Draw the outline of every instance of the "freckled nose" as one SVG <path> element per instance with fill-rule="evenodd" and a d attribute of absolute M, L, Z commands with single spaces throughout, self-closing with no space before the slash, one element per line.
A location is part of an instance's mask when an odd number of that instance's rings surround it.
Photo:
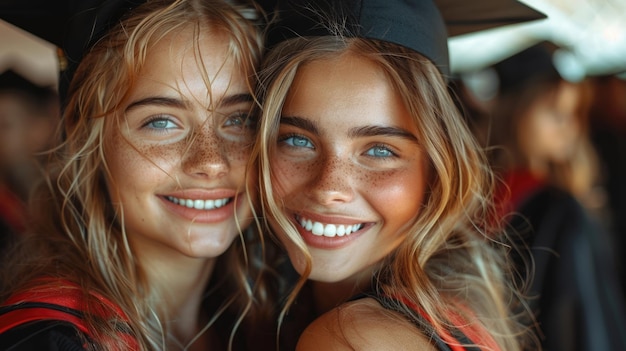
<path fill-rule="evenodd" d="M 185 172 L 191 175 L 212 178 L 217 178 L 225 176 L 229 170 L 229 165 L 227 156 L 224 147 L 224 141 L 216 133 L 212 128 L 202 128 L 204 130 L 195 132 L 189 140 L 189 146 L 182 160 L 182 165 Z"/>
<path fill-rule="evenodd" d="M 357 175 L 351 173 L 357 171 L 348 162 L 337 158 L 328 158 L 320 162 L 319 167 L 315 167 L 318 172 L 312 172 L 311 183 L 309 189 L 311 196 L 317 201 L 322 204 L 328 205 L 349 202 L 354 198 L 354 190 L 351 184 L 351 180 Z"/>

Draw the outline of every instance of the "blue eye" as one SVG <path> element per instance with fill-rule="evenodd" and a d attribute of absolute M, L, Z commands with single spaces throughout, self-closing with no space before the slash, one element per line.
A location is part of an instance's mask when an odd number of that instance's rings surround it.
<path fill-rule="evenodd" d="M 244 113 L 238 113 L 230 116 L 226 119 L 225 126 L 235 126 L 245 128 L 254 128 L 256 125 L 256 120 L 249 115 Z"/>
<path fill-rule="evenodd" d="M 395 154 L 385 146 L 375 146 L 366 151 L 366 155 L 374 157 L 384 158 L 388 157 L 392 157 L 396 155 Z"/>
<path fill-rule="evenodd" d="M 282 138 L 280 141 L 290 146 L 295 147 L 302 147 L 309 148 L 313 149 L 314 147 L 310 140 L 307 138 L 302 136 L 296 135 L 292 135 Z"/>
<path fill-rule="evenodd" d="M 173 121 L 166 117 L 156 117 L 146 123 L 145 126 L 153 129 L 162 130 L 173 129 L 179 127 Z"/>

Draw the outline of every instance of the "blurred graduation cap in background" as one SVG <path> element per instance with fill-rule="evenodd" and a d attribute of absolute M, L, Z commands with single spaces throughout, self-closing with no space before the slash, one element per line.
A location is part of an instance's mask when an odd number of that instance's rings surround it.
<path fill-rule="evenodd" d="M 41 99 L 49 98 L 55 94 L 54 90 L 49 87 L 40 85 L 26 77 L 11 69 L 8 69 L 0 74 L 0 92 L 10 92 L 25 93 L 36 98 Z"/>
<path fill-rule="evenodd" d="M 68 67 L 61 75 L 59 92 L 63 96 L 73 72 L 83 55 L 106 31 L 116 21 L 128 10 L 137 6 L 146 0 L 64 0 L 60 1 L 38 0 L 4 0 L 0 5 L 0 18 L 54 44 L 63 49 L 68 61 Z M 501 26 L 545 18 L 543 14 L 515 0 L 434 0 L 436 9 L 433 15 L 429 4 L 429 11 L 423 16 L 412 17 L 426 21 L 421 28 L 445 41 L 448 36 L 454 36 Z M 373 4 L 384 10 L 375 19 L 376 23 L 395 26 L 404 26 L 405 22 L 398 22 L 396 18 L 405 17 L 405 1 L 391 2 L 384 0 L 365 0 L 361 1 L 345 0 L 347 6 L 364 3 Z M 270 13 L 281 0 L 259 0 L 259 4 Z M 405 37 L 419 36 L 428 42 L 433 36 L 423 36 L 419 33 L 411 32 L 411 28 L 402 28 Z M 444 28 L 434 28 L 428 27 L 436 23 L 431 16 L 438 16 L 437 9 L 443 19 Z M 445 51 L 445 58 L 441 58 L 442 62 L 447 60 L 447 48 L 436 48 L 435 52 Z M 424 3 L 431 3 L 431 0 L 425 0 Z"/>
<path fill-rule="evenodd" d="M 517 53 L 493 65 L 493 68 L 498 78 L 498 88 L 501 93 L 515 92 L 528 86 L 532 86 L 542 81 L 558 81 L 563 79 L 554 63 L 553 54 L 556 48 L 552 43 L 545 41 L 536 44 Z"/>
<path fill-rule="evenodd" d="M 128 10 L 146 1 L 144 0 L 61 0 L 57 1 L 43 0 L 3 0 L 0 4 L 0 19 L 19 27 L 67 51 L 73 52 L 83 51 L 102 35 L 111 23 L 116 21 Z"/>
<path fill-rule="evenodd" d="M 112 24 L 119 20 L 126 12 L 144 2 L 146 0 L 64 0 L 60 1 L 38 0 L 5 0 L 0 6 L 0 19 L 19 27 L 53 44 L 62 49 L 65 62 L 61 65 L 62 69 L 59 78 L 59 95 L 64 98 L 73 74 L 83 56 L 91 47 L 94 43 L 102 37 Z"/>

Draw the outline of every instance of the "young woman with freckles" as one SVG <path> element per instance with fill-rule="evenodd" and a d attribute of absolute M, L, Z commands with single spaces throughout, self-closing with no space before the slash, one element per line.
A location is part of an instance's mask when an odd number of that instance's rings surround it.
<path fill-rule="evenodd" d="M 504 243 L 488 241 L 491 176 L 484 156 L 455 107 L 438 66 L 442 53 L 422 42 L 397 43 L 393 24 L 378 33 L 368 19 L 373 8 L 378 20 L 385 22 L 384 7 L 363 1 L 356 11 L 338 0 L 326 14 L 323 7 L 309 12 L 312 24 L 302 30 L 303 18 L 274 25 L 279 33 L 284 25 L 287 38 L 275 40 L 262 65 L 260 98 L 264 106 L 253 156 L 258 166 L 262 201 L 267 223 L 288 254 L 292 266 L 301 276 L 289 298 L 282 318 L 297 319 L 289 308 L 312 304 L 315 318 L 299 337 L 296 350 L 519 350 L 534 340 L 511 307 L 521 300 L 508 275 Z M 411 6 L 432 11 L 422 19 L 417 13 L 414 21 L 427 21 L 425 28 L 432 28 L 434 4 L 423 1 L 410 1 Z M 319 22 L 327 24 L 328 34 L 319 34 Z M 310 6 L 293 11 L 302 16 Z M 394 1 L 385 5 L 403 7 Z"/>
<path fill-rule="evenodd" d="M 263 296 L 252 296 L 262 287 L 256 273 L 259 251 L 251 246 L 261 239 L 255 228 L 246 229 L 253 220 L 252 208 L 256 200 L 246 194 L 246 169 L 253 138 L 252 112 L 256 68 L 263 44 L 257 26 L 242 15 L 246 9 L 220 0 L 150 0 L 139 5 L 126 1 L 108 2 L 102 6 L 132 7 L 99 38 L 80 61 L 69 88 L 64 109 L 64 144 L 52 153 L 57 159 L 47 184 L 42 185 L 33 230 L 3 263 L 0 320 L 0 348 L 15 350 L 214 350 L 241 347 L 233 340 L 238 328 L 262 313 Z"/>

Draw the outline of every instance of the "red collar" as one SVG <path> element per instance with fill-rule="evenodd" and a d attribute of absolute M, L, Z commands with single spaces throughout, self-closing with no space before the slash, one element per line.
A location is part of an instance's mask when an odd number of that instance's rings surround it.
<path fill-rule="evenodd" d="M 523 202 L 537 191 L 546 185 L 545 179 L 538 177 L 527 170 L 523 169 L 518 169 L 504 172 L 500 179 L 501 181 L 496 188 L 494 199 L 498 211 L 499 219 L 507 215 L 516 210 Z"/>
<path fill-rule="evenodd" d="M 3 305 L 9 311 L 0 315 L 0 333 L 28 322 L 47 320 L 59 320 L 71 323 L 79 330 L 89 336 L 93 336 L 91 330 L 80 315 L 53 308 L 45 307 L 49 305 L 65 308 L 84 313 L 88 313 L 107 320 L 116 319 L 123 323 L 129 320 L 121 308 L 106 298 L 94 292 L 88 292 L 102 303 L 86 307 L 84 296 L 85 292 L 77 284 L 63 279 L 49 278 L 43 278 L 36 281 L 40 284 L 25 291 L 19 292 L 11 296 Z M 124 339 L 131 350 L 138 350 L 137 340 L 131 335 L 120 331 L 120 337 Z M 33 307 L 33 303 L 38 305 Z"/>

